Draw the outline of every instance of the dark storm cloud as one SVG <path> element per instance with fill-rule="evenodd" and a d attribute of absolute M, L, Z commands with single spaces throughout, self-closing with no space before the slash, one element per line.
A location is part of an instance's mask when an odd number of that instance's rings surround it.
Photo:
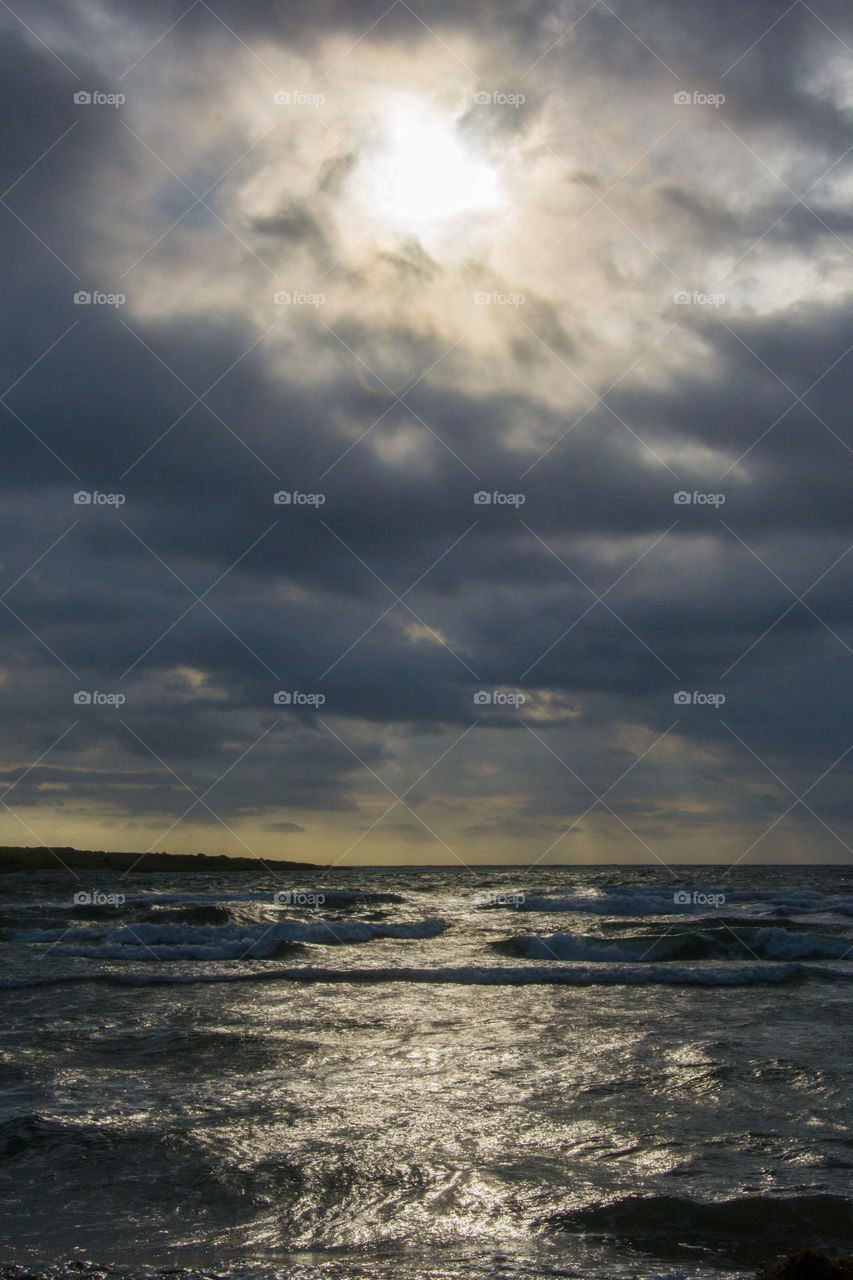
<path fill-rule="evenodd" d="M 256 220 L 255 226 L 258 231 L 289 243 L 301 244 L 309 248 L 317 258 L 328 258 L 327 240 L 322 228 L 308 210 L 303 206 L 293 203 L 272 217 Z"/>
<path fill-rule="evenodd" d="M 445 356 L 447 333 L 418 324 L 407 303 L 452 274 L 416 237 L 337 270 L 341 231 L 328 206 L 346 191 L 355 161 L 337 150 L 312 191 L 239 223 L 239 241 L 201 209 L 197 230 L 216 269 L 266 300 L 296 254 L 345 296 L 333 325 L 310 316 L 296 333 L 280 325 L 249 350 L 276 312 L 259 323 L 242 301 L 191 317 L 134 303 L 135 272 L 120 286 L 113 265 L 133 261 L 122 188 L 156 195 L 138 214 L 145 249 L 192 201 L 167 180 L 112 110 L 74 111 L 77 85 L 133 93 L 113 50 L 87 40 L 85 11 L 58 17 L 34 4 L 30 25 L 43 31 L 79 79 L 8 17 L 0 62 L 4 125 L 4 283 L 2 531 L 2 697 L 11 731 L 3 785 L 10 786 L 76 717 L 79 727 L 10 793 L 9 804 L 177 817 L 194 799 L 159 760 L 200 793 L 277 720 L 253 754 L 209 796 L 220 815 L 263 820 L 276 807 L 349 813 L 368 774 L 309 710 L 274 706 L 276 689 L 324 691 L 323 715 L 383 775 L 400 753 L 386 735 L 402 726 L 427 750 L 474 722 L 477 688 L 524 688 L 560 752 L 583 735 L 586 779 L 603 788 L 615 777 L 611 737 L 625 719 L 661 734 L 678 717 L 688 746 L 718 752 L 722 784 L 691 774 L 693 794 L 737 815 L 772 816 L 773 804 L 739 793 L 738 781 L 768 775 L 705 709 L 673 707 L 677 689 L 725 690 L 731 724 L 798 789 L 847 748 L 844 707 L 851 688 L 850 419 L 849 296 L 820 295 L 786 306 L 711 313 L 671 306 L 671 318 L 704 354 L 661 379 L 603 377 L 585 397 L 567 371 L 564 403 L 548 391 L 563 362 L 575 369 L 600 341 L 580 317 L 531 290 L 523 317 L 497 316 L 496 340 L 519 377 L 511 392 L 475 376 L 422 380 L 400 405 L 364 366 L 403 370 L 403 388 Z M 583 67 L 582 97 L 612 114 L 617 93 L 630 104 L 725 86 L 729 126 L 760 151 L 781 138 L 804 189 L 853 143 L 851 112 L 819 88 L 823 60 L 840 46 L 803 5 L 761 38 L 785 7 L 778 4 L 599 6 L 561 38 L 584 9 L 568 5 L 398 5 L 368 37 L 390 51 L 433 39 L 411 12 L 445 35 L 487 40 L 489 56 L 473 69 L 489 85 L 528 83 L 531 111 L 481 125 L 499 139 L 532 136 L 543 102 Z M 752 200 L 663 166 L 649 195 L 653 216 L 677 241 L 737 257 L 762 236 L 773 251 L 849 253 L 849 212 L 825 193 L 786 213 L 795 197 L 770 182 Z M 331 30 L 357 39 L 383 5 L 211 4 L 108 7 L 132 32 L 126 66 L 175 20 L 168 58 L 229 59 L 234 37 L 317 52 Z M 488 738 L 523 762 L 495 774 L 496 798 L 517 770 L 527 775 L 528 809 L 501 829 L 519 838 L 586 807 L 585 791 L 531 741 L 519 718 L 492 709 L 465 748 L 470 763 Z M 699 822 L 678 802 L 684 783 L 670 761 L 632 775 L 619 811 L 649 821 Z M 79 688 L 126 691 L 125 730 L 114 713 L 74 711 Z M 99 288 L 127 293 L 126 308 L 74 306 L 75 291 Z M 465 266 L 463 290 L 513 286 L 490 268 Z M 675 490 L 724 493 L 723 509 L 675 506 Z M 474 505 L 476 490 L 524 493 L 521 510 Z M 813 10 L 846 39 L 852 22 L 843 5 L 822 3 Z M 79 489 L 123 494 L 122 507 L 74 506 Z M 277 490 L 323 493 L 321 508 L 275 505 Z M 181 265 L 187 240 L 163 242 L 164 281 Z M 194 190 L 222 148 L 186 161 Z M 831 778 L 824 799 L 840 823 L 851 816 Z M 384 829 L 419 844 L 426 831 L 403 820 Z M 575 186 L 606 190 L 605 163 Z M 412 438 L 410 463 L 394 455 L 395 432 Z M 368 308 L 381 278 L 396 303 Z M 683 125 L 704 140 L 712 122 L 690 117 Z M 447 369 L 476 369 L 475 358 L 450 354 Z M 204 674 L 201 684 L 181 683 L 184 667 Z M 266 829 L 287 834 L 302 826 L 275 820 Z M 492 835 L 490 824 L 469 823 L 468 835 Z"/>

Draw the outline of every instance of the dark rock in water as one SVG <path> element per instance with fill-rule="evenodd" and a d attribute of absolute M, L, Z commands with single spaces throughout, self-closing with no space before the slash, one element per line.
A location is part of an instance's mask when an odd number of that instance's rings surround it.
<path fill-rule="evenodd" d="M 853 1280 L 853 1256 L 847 1255 L 832 1257 L 817 1249 L 807 1247 L 758 1272 L 757 1280 Z"/>

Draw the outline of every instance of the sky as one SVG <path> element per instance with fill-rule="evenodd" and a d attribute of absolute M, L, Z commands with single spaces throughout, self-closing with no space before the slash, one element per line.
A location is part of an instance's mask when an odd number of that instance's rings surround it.
<path fill-rule="evenodd" d="M 844 0 L 591 0 L 378 0 L 148 0 L 31 0 L 2 5 L 2 452 L 0 522 L 0 843 L 216 853 L 346 864 L 847 862 L 853 854 L 853 501 L 853 240 L 853 12 Z"/>

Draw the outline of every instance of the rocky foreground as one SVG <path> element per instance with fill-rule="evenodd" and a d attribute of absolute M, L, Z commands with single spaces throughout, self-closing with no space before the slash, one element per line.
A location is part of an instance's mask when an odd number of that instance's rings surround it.
<path fill-rule="evenodd" d="M 755 1280 L 853 1280 L 853 1257 L 847 1255 L 832 1257 L 817 1249 L 807 1247 L 758 1272 Z M 0 1280 L 132 1280 L 133 1271 L 118 1273 L 83 1259 L 74 1259 L 52 1266 L 0 1265 Z M 145 1280 L 217 1280 L 213 1273 L 204 1273 L 183 1269 L 172 1269 L 166 1272 L 145 1270 Z"/>
<path fill-rule="evenodd" d="M 831 1257 L 820 1250 L 808 1247 L 790 1255 L 758 1273 L 757 1280 L 853 1280 L 853 1256 L 847 1255 Z"/>

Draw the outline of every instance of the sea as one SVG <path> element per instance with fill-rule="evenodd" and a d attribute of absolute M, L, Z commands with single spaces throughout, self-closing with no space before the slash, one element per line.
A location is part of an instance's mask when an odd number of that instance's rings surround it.
<path fill-rule="evenodd" d="M 272 873 L 260 865 L 255 873 L 8 874 L 0 878 L 0 988 L 0 1277 L 227 1277 L 236 1280 L 493 1280 L 741 1277 L 807 1243 L 842 1252 L 853 1245 L 853 870 L 845 866 L 353 868 Z"/>

